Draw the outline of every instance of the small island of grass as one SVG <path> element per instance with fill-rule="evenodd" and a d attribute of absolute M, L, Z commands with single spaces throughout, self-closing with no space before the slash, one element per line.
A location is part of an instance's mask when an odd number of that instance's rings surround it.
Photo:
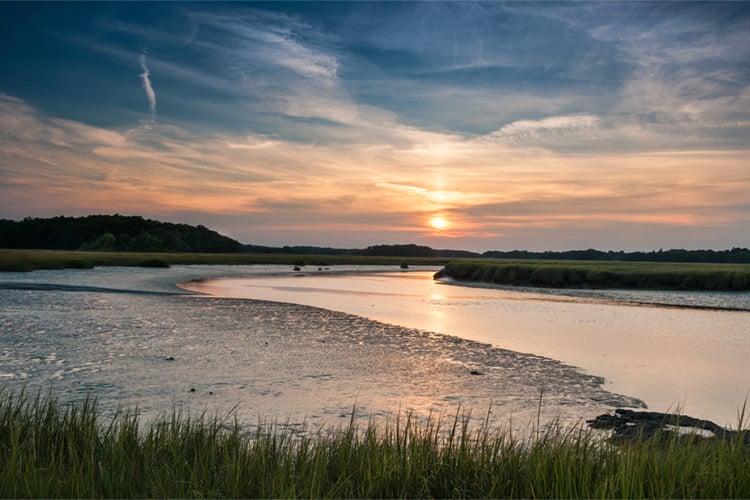
<path fill-rule="evenodd" d="M 720 264 L 698 263 L 576 261 L 524 260 L 473 260 L 451 262 L 435 275 L 435 279 L 450 278 L 457 281 L 478 282 L 502 285 L 560 288 L 607 288 L 730 291 L 750 291 L 750 264 Z"/>

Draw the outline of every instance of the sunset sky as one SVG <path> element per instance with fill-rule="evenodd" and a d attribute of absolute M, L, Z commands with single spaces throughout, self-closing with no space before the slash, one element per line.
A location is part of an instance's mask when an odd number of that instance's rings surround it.
<path fill-rule="evenodd" d="M 264 245 L 312 245 L 359 248 L 382 243 L 418 243 L 440 248 L 487 250 L 727 248 L 750 245 L 750 3 L 423 2 L 125 3 L 0 3 L 0 219 L 118 213 L 207 226 L 245 243 Z"/>

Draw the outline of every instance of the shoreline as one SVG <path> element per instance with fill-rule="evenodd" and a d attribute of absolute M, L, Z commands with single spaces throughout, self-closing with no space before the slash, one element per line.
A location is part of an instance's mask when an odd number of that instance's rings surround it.
<path fill-rule="evenodd" d="M 671 302 L 645 301 L 639 301 L 608 297 L 601 297 L 571 294 L 571 292 L 589 292 L 593 294 L 605 292 L 623 292 L 644 291 L 639 289 L 619 288 L 594 289 L 582 288 L 558 288 L 492 283 L 480 281 L 471 281 L 459 280 L 449 277 L 437 277 L 435 281 L 448 286 L 457 286 L 471 288 L 477 288 L 515 291 L 523 293 L 544 295 L 539 298 L 528 298 L 531 300 L 569 302 L 561 298 L 564 297 L 576 301 L 613 305 L 620 305 L 642 307 L 673 308 L 678 309 L 735 312 L 750 312 L 750 305 L 746 308 L 740 307 L 721 306 L 694 304 L 682 304 Z M 722 293 L 721 291 L 693 290 L 646 289 L 646 291 L 656 291 L 694 293 Z M 726 293 L 745 293 L 743 292 L 722 292 Z"/>
<path fill-rule="evenodd" d="M 317 307 L 249 299 L 230 299 L 183 294 L 174 295 L 117 293 L 75 288 L 67 292 L 0 289 L 1 316 L 8 332 L 7 347 L 13 355 L 0 362 L 0 372 L 10 375 L 4 384 L 48 387 L 64 400 L 77 401 L 91 391 L 112 406 L 133 406 L 149 416 L 174 408 L 227 412 L 241 403 L 240 415 L 251 422 L 257 415 L 303 422 L 340 421 L 341 415 L 350 415 L 353 404 L 367 417 L 383 418 L 400 409 L 424 415 L 461 408 L 480 412 L 489 407 L 502 421 L 528 424 L 537 414 L 540 388 L 545 387 L 542 412 L 545 420 L 577 421 L 617 407 L 642 407 L 642 401 L 605 390 L 602 378 L 553 359 L 489 346 L 480 342 L 377 321 Z M 106 272 L 53 272 L 58 281 L 77 286 L 121 278 L 122 287 L 163 290 L 167 282 L 216 271 L 187 269 L 169 270 L 110 269 Z M 29 366 L 29 357 L 39 360 Z"/>

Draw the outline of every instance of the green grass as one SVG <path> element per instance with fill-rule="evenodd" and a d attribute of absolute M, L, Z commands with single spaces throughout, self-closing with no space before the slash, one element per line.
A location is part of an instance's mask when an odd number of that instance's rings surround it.
<path fill-rule="evenodd" d="M 319 255 L 242 254 L 103 252 L 46 250 L 18 250 L 0 249 L 0 271 L 29 271 L 40 269 L 91 268 L 97 266 L 127 266 L 166 267 L 177 264 L 247 265 L 258 264 L 304 265 L 315 266 L 344 265 L 445 265 L 444 275 L 459 280 L 484 282 L 497 284 L 554 287 L 624 288 L 695 290 L 720 290 L 743 291 L 750 290 L 750 264 L 721 264 L 573 261 L 478 259 L 449 262 L 443 258 L 353 256 L 349 255 Z"/>
<path fill-rule="evenodd" d="M 0 249 L 0 271 L 29 271 L 41 269 L 90 268 L 97 266 L 127 266 L 164 267 L 169 265 L 188 264 L 239 265 L 264 264 L 302 265 L 321 266 L 350 264 L 355 265 L 390 265 L 399 266 L 405 263 L 409 265 L 444 265 L 447 259 L 439 258 L 420 258 L 360 256 L 346 255 L 292 255 L 232 253 L 228 254 L 202 253 L 155 253 L 121 252 L 70 251 L 56 250 L 22 250 Z"/>
<path fill-rule="evenodd" d="M 550 287 L 558 288 L 569 287 L 653 289 L 750 291 L 750 264 L 657 263 L 647 262 L 554 261 L 538 260 L 474 260 L 450 262 L 446 265 L 442 275 L 458 280 L 484 282 L 497 284 Z"/>
<path fill-rule="evenodd" d="M 146 425 L 127 412 L 108 418 L 102 417 L 93 401 L 63 409 L 51 398 L 29 398 L 2 392 L 0 398 L 0 496 L 46 498 L 134 497 L 393 498 L 473 498 L 477 497 L 570 498 L 597 497 L 741 498 L 750 496 L 750 451 L 741 439 L 717 441 L 693 437 L 685 439 L 653 437 L 622 445 L 613 444 L 582 428 L 562 429 L 553 427 L 524 440 L 486 423 L 472 428 L 463 417 L 419 423 L 407 416 L 388 423 L 360 428 L 353 423 L 336 431 L 293 433 L 281 426 L 261 425 L 246 433 L 238 423 L 203 417 L 193 418 L 177 414 Z"/>

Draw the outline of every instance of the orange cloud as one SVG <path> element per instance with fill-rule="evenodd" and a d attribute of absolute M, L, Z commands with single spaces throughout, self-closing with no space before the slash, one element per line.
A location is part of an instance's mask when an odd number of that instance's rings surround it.
<path fill-rule="evenodd" d="M 226 134 L 193 132 L 177 127 L 155 123 L 129 130 L 113 131 L 43 116 L 19 100 L 0 95 L 0 210 L 20 215 L 99 212 L 179 214 L 194 213 L 221 216 L 246 216 L 247 232 L 307 230 L 333 234 L 361 230 L 401 235 L 404 240 L 426 238 L 472 239 L 510 237 L 517 231 L 551 231 L 575 227 L 595 231 L 616 224 L 686 227 L 746 227 L 750 178 L 747 173 L 748 151 L 664 151 L 632 154 L 599 152 L 563 154 L 537 147 L 522 147 L 490 137 L 468 137 L 424 131 L 391 123 L 405 133 L 395 142 L 374 139 L 326 144 L 299 143 L 258 135 L 233 136 Z M 514 124 L 514 134 L 597 127 L 591 116 Z M 439 214 L 449 223 L 445 228 L 430 228 L 426 221 Z"/>

